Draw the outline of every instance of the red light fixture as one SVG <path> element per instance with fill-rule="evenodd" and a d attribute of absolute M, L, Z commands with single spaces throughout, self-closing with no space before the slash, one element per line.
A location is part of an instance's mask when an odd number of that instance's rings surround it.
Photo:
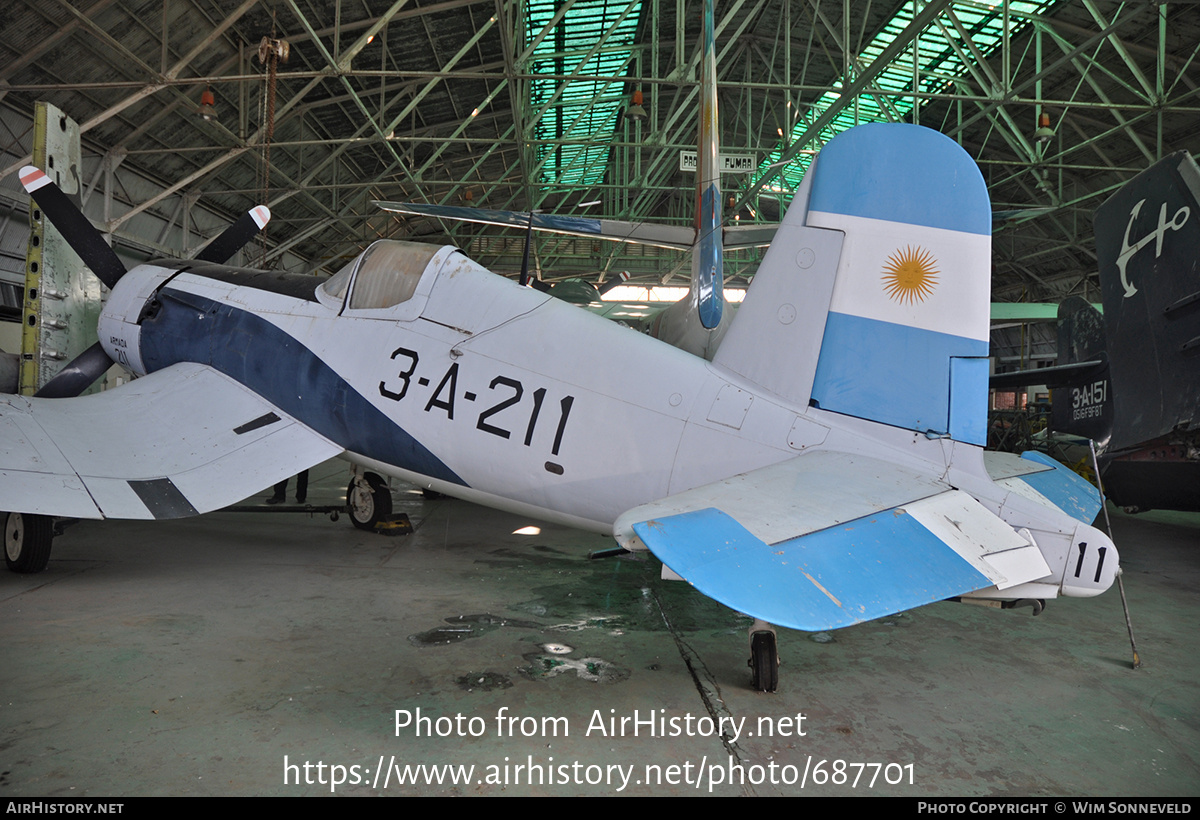
<path fill-rule="evenodd" d="M 1047 143 L 1056 135 L 1050 126 L 1050 116 L 1045 113 L 1040 113 L 1038 120 L 1038 127 L 1034 133 L 1034 138 L 1037 143 Z"/>
<path fill-rule="evenodd" d="M 206 87 L 206 89 L 202 92 L 198 112 L 205 121 L 210 121 L 218 118 L 215 107 L 215 97 L 210 87 Z"/>
<path fill-rule="evenodd" d="M 648 119 L 648 115 L 643 105 L 643 95 L 640 89 L 633 91 L 631 105 L 625 110 L 625 117 L 634 121 L 643 122 Z"/>

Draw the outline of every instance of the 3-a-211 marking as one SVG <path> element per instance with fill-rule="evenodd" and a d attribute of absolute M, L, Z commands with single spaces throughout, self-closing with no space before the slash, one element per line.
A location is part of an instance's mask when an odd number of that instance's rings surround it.
<path fill-rule="evenodd" d="M 523 422 L 523 446 L 531 447 L 547 393 L 545 386 L 532 390 L 532 405 L 527 418 L 503 411 L 521 404 L 525 393 L 525 386 L 517 379 L 497 374 L 488 384 L 488 390 L 499 400 L 479 413 L 476 422 L 476 429 L 512 441 L 514 433 L 521 435 L 520 428 Z M 389 358 L 407 367 L 390 379 L 381 380 L 378 389 L 383 397 L 398 402 L 404 399 L 409 391 L 420 360 L 419 352 L 401 346 L 394 350 Z M 456 403 L 460 396 L 458 391 L 459 361 L 450 364 L 424 405 L 424 412 L 443 411 L 449 420 L 455 420 Z M 556 457 L 559 453 L 567 423 L 575 398 L 568 395 L 559 400 L 559 415 L 555 431 L 551 452 Z M 460 398 L 465 401 L 474 402 L 478 400 L 477 392 L 463 391 Z M 416 382 L 419 387 L 427 387 L 432 381 L 426 377 L 417 377 Z M 554 472 L 561 472 L 561 466 L 555 471 L 548 462 L 547 468 Z"/>

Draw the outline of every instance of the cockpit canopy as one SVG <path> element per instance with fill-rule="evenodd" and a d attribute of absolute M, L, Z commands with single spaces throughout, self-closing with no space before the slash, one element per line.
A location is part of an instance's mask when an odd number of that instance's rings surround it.
<path fill-rule="evenodd" d="M 437 269 L 453 249 L 429 244 L 390 240 L 381 240 L 374 243 L 320 286 L 317 292 L 318 300 L 330 308 L 356 310 L 381 310 L 401 304 L 412 298 L 423 275 L 431 268 Z M 349 291 L 349 301 L 345 300 Z"/>
<path fill-rule="evenodd" d="M 392 240 L 381 240 L 372 244 L 353 261 L 315 289 L 316 300 L 328 310 L 346 318 L 398 322 L 410 322 L 422 318 L 455 332 L 469 336 L 500 325 L 534 309 L 552 298 L 490 272 L 452 247 Z"/>

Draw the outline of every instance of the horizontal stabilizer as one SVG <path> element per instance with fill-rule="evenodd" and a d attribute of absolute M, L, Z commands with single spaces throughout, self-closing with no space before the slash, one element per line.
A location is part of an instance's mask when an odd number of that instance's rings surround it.
<path fill-rule="evenodd" d="M 681 250 L 691 250 L 695 240 L 695 230 L 690 227 L 620 221 L 571 216 L 534 213 L 532 217 L 532 230 L 579 236 L 587 236 L 616 241 Z M 382 201 L 375 201 L 376 205 L 387 211 L 414 216 L 422 216 L 525 229 L 530 227 L 530 214 L 526 212 L 492 210 L 468 207 Z"/>
<path fill-rule="evenodd" d="M 985 465 L 989 474 L 996 483 L 1048 507 L 1058 509 L 1086 525 L 1094 521 L 1103 503 L 1099 490 L 1065 465 L 1038 451 L 1027 451 L 1019 457 L 1011 454 L 988 452 L 984 454 Z"/>
<path fill-rule="evenodd" d="M 644 546 L 627 542 L 635 522 L 712 507 L 723 509 L 767 543 L 775 543 L 869 515 L 918 498 L 933 496 L 951 489 L 950 485 L 907 468 L 866 456 L 823 450 L 802 455 L 740 475 L 684 491 L 625 512 L 614 525 L 614 535 L 622 545 L 636 550 Z"/>
<path fill-rule="evenodd" d="M 613 528 L 620 542 L 628 546 L 649 548 L 673 571 L 707 595 L 739 611 L 774 624 L 811 631 L 841 627 L 978 590 L 996 588 L 1001 590 L 1051 574 L 1038 548 L 965 493 L 915 471 L 868 457 L 822 451 L 681 493 L 625 513 Z"/>
<path fill-rule="evenodd" d="M 766 544 L 730 516 L 714 508 L 638 523 L 633 529 L 667 566 L 708 596 L 746 614 L 777 625 L 810 631 L 843 627 L 994 586 L 1001 589 L 1051 574 L 1038 549 L 964 493 L 954 491 L 776 544 Z"/>
<path fill-rule="evenodd" d="M 9 511 L 86 518 L 150 519 L 183 517 L 222 508 L 342 452 L 341 448 L 306 427 L 233 380 L 205 366 L 180 363 L 113 390 L 80 398 L 48 399 L 7 396 L 0 400 L 0 452 L 7 467 L 0 472 L 0 506 Z"/>
<path fill-rule="evenodd" d="M 765 247 L 771 244 L 780 226 L 776 223 L 764 224 L 729 225 L 723 229 L 723 246 L 725 250 L 733 250 L 756 247 Z"/>
<path fill-rule="evenodd" d="M 1063 365 L 993 375 L 989 377 L 988 384 L 991 389 L 1006 390 L 1029 385 L 1045 385 L 1056 387 L 1069 384 L 1073 382 L 1086 380 L 1102 374 L 1106 363 L 1102 359 Z"/>

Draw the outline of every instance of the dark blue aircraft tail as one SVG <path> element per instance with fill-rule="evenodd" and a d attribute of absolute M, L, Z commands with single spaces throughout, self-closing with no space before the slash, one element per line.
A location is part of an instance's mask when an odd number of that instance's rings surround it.
<path fill-rule="evenodd" d="M 1133 179 L 1096 210 L 1094 221 L 1114 403 L 1113 431 L 1108 450 L 1119 451 L 1172 433 L 1195 432 L 1200 428 L 1200 196 L 1200 169 L 1190 154 L 1180 152 L 1167 157 Z"/>

